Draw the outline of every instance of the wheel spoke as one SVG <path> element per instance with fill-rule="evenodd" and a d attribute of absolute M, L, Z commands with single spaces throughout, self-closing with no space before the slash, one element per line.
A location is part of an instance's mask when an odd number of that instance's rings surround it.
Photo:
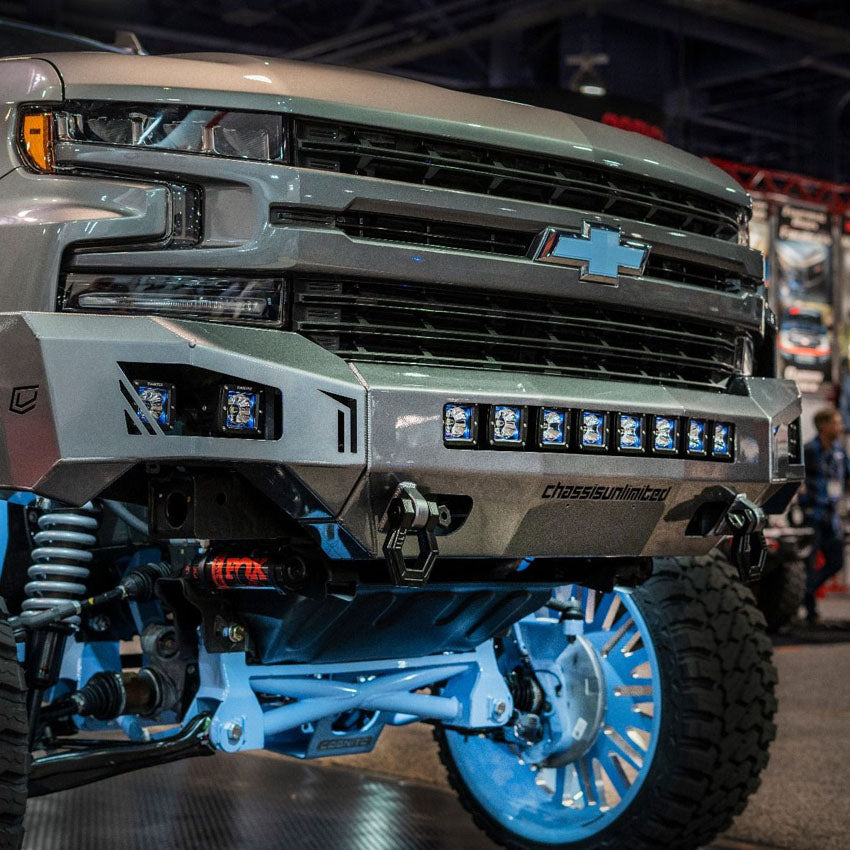
<path fill-rule="evenodd" d="M 625 796 L 632 784 L 619 759 L 615 757 L 614 753 L 609 751 L 607 760 L 608 764 L 602 763 L 610 782 L 621 799 Z"/>
<path fill-rule="evenodd" d="M 636 626 L 633 620 L 629 615 L 622 624 L 619 624 L 617 629 L 604 645 L 601 650 L 602 657 L 605 658 L 612 653 L 625 636 L 636 630 Z"/>
<path fill-rule="evenodd" d="M 595 793 L 591 767 L 587 758 L 581 758 L 576 764 L 577 775 L 581 791 L 584 798 L 585 806 L 596 806 L 598 803 Z"/>
<path fill-rule="evenodd" d="M 610 750 L 622 758 L 635 769 L 640 770 L 643 765 L 643 758 L 639 751 L 634 747 L 632 743 L 622 736 L 617 730 L 607 725 L 605 729 L 605 734 Z"/>

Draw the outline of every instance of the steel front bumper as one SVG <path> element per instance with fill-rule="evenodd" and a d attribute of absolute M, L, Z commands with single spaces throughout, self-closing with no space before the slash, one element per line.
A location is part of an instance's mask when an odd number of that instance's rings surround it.
<path fill-rule="evenodd" d="M 422 492 L 473 505 L 464 521 L 440 539 L 441 553 L 452 556 L 629 555 L 700 554 L 717 540 L 685 534 L 696 511 L 725 488 L 743 493 L 760 505 L 801 478 L 802 466 L 788 454 L 787 427 L 801 415 L 798 393 L 792 382 L 758 378 L 742 380 L 739 394 L 704 392 L 605 381 L 377 364 L 350 365 L 301 336 L 285 332 L 162 319 L 25 313 L 0 315 L 0 428 L 0 487 L 29 490 L 73 503 L 85 503 L 138 464 L 241 464 L 273 488 L 275 481 L 296 480 L 316 498 L 312 508 L 299 501 L 299 521 L 342 526 L 368 554 L 378 555 L 383 540 L 376 525 L 398 481 L 414 481 Z M 723 420 L 735 425 L 735 454 L 732 463 L 690 458 L 548 452 L 537 450 L 452 449 L 443 445 L 443 405 L 453 402 L 577 408 Z M 128 426 L 127 364 L 144 364 L 154 381 L 161 366 L 179 364 L 279 389 L 283 398 L 280 439 L 244 439 L 152 433 Z"/>

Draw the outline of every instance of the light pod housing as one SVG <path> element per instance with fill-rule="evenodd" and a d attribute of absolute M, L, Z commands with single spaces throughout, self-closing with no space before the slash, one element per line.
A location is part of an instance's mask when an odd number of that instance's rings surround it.
<path fill-rule="evenodd" d="M 521 449 L 526 445 L 528 411 L 527 407 L 504 404 L 491 405 L 488 423 L 488 441 L 491 448 L 498 448 Z"/>
<path fill-rule="evenodd" d="M 604 412 L 588 410 L 581 410 L 579 415 L 578 436 L 578 444 L 581 449 L 587 451 L 606 451 L 609 444 L 609 414 Z"/>
<path fill-rule="evenodd" d="M 138 417 L 143 423 L 148 424 L 152 421 L 156 422 L 162 429 L 170 429 L 173 423 L 175 399 L 175 388 L 173 384 L 157 381 L 145 381 L 139 380 L 132 383 L 145 409 L 138 411 Z"/>
<path fill-rule="evenodd" d="M 257 435 L 261 434 L 263 412 L 262 399 L 263 395 L 262 391 L 252 386 L 224 384 L 221 389 L 221 396 L 219 418 L 220 429 L 223 434 L 230 435 Z"/>
<path fill-rule="evenodd" d="M 646 438 L 645 419 L 642 414 L 620 413 L 617 420 L 617 450 L 626 453 L 643 453 L 645 449 Z"/>
<path fill-rule="evenodd" d="M 444 444 L 448 447 L 473 447 L 477 444 L 478 430 L 478 406 L 473 404 L 457 403 L 449 403 L 444 406 L 443 415 L 443 436 Z"/>
<path fill-rule="evenodd" d="M 652 430 L 652 447 L 654 452 L 660 454 L 673 455 L 677 453 L 678 449 L 679 426 L 677 417 L 656 415 L 652 419 L 653 423 Z"/>
<path fill-rule="evenodd" d="M 537 446 L 542 449 L 554 450 L 565 449 L 569 446 L 570 438 L 570 418 L 568 409 L 542 407 L 539 412 L 537 426 Z"/>

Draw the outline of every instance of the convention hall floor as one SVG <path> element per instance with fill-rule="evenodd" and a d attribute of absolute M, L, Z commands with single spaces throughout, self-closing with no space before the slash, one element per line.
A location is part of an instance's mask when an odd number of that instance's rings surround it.
<path fill-rule="evenodd" d="M 474 827 L 447 787 L 428 730 L 422 725 L 387 731 L 373 754 L 327 763 L 301 763 L 263 753 L 190 760 L 31 801 L 25 850 L 322 850 L 491 850 L 495 846 Z M 850 597 L 832 597 L 822 605 L 826 621 L 847 621 L 848 629 L 799 630 L 777 640 L 776 662 L 780 673 L 778 735 L 761 788 L 729 831 L 712 846 L 715 850 L 846 850 L 850 822 Z"/>

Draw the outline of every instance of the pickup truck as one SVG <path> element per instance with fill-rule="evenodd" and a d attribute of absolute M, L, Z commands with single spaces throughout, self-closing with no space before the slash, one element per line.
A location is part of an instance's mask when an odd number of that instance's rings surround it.
<path fill-rule="evenodd" d="M 370 751 L 383 727 L 427 720 L 461 800 L 492 839 L 512 848 L 697 848 L 728 826 L 757 785 L 773 733 L 775 675 L 763 622 L 744 583 L 760 577 L 765 515 L 784 511 L 801 477 L 799 396 L 793 383 L 775 378 L 775 320 L 765 301 L 762 255 L 746 246 L 750 199 L 714 166 L 654 140 L 555 112 L 359 71 L 230 54 L 152 56 L 92 52 L 36 55 L 0 61 L 0 256 L 0 480 L 5 550 L 0 589 L 6 605 L 0 629 L 0 831 L 3 847 L 20 847 L 25 799 L 177 758 L 262 749 L 304 758 Z M 131 741 L 91 744 L 91 733 L 120 728 Z M 730 537 L 730 563 L 711 551 Z"/>

